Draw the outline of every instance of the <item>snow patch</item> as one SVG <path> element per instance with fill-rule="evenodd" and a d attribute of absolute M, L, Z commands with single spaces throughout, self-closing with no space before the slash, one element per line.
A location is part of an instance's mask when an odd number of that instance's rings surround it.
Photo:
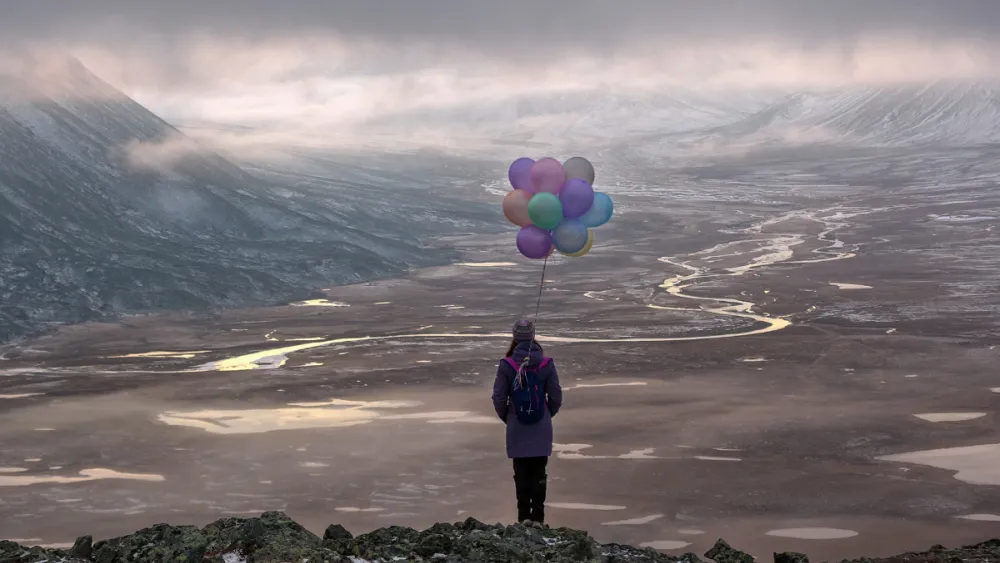
<path fill-rule="evenodd" d="M 844 290 L 856 290 L 873 289 L 873 287 L 865 285 L 848 283 L 830 282 L 828 284 L 835 286 L 839 289 Z"/>

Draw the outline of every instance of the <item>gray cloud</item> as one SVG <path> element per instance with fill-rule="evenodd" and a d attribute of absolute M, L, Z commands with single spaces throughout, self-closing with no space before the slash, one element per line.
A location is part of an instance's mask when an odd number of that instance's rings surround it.
<path fill-rule="evenodd" d="M 471 48 L 487 54 L 525 54 L 542 50 L 610 51 L 633 44 L 695 38 L 709 39 L 770 37 L 802 45 L 848 43 L 860 37 L 889 33 L 935 38 L 994 38 L 1000 31 L 1000 3 L 995 0 L 733 0 L 702 1 L 680 0 L 181 0 L 31 0 L 1 0 L 0 36 L 33 41 L 68 38 L 126 42 L 142 39 L 166 43 L 193 34 L 211 33 L 248 38 L 292 36 L 303 33 L 332 34 L 346 39 L 367 40 L 398 47 L 414 42 Z"/>

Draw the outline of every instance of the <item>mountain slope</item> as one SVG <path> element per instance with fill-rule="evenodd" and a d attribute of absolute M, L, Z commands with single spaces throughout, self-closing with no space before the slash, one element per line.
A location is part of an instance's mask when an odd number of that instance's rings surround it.
<path fill-rule="evenodd" d="M 571 152 L 576 148 L 602 147 L 639 136 L 680 134 L 729 124 L 760 111 L 781 97 L 773 92 L 694 91 L 677 88 L 661 92 L 624 92 L 616 88 L 603 87 L 590 90 L 520 96 L 497 100 L 487 100 L 440 108 L 425 108 L 405 113 L 387 115 L 366 124 L 370 132 L 404 132 L 408 135 L 441 134 L 446 137 L 468 139 L 474 147 L 491 143 L 523 147 L 532 145 Z"/>
<path fill-rule="evenodd" d="M 55 72 L 0 75 L 0 340 L 50 322 L 72 322 L 101 318 L 114 313 L 161 308 L 204 308 L 281 302 L 307 295 L 310 288 L 395 274 L 409 267 L 442 262 L 444 255 L 423 250 L 410 235 L 405 216 L 361 231 L 351 222 L 355 215 L 349 208 L 336 209 L 336 187 L 306 195 L 262 180 L 217 155 L 193 145 L 180 132 L 73 61 L 68 61 Z M 394 197 L 422 201 L 424 195 L 381 190 L 390 208 Z"/>
<path fill-rule="evenodd" d="M 1000 84 L 989 82 L 939 82 L 934 84 L 884 87 L 854 88 L 822 93 L 803 93 L 791 95 L 746 118 L 712 131 L 719 137 L 755 137 L 762 141 L 784 139 L 794 136 L 807 139 L 870 146 L 968 146 L 1000 142 Z"/>

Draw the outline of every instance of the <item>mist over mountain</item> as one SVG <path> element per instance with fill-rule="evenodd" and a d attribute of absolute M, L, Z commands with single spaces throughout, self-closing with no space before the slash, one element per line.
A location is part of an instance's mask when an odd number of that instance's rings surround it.
<path fill-rule="evenodd" d="M 326 160 L 327 176 L 316 181 L 279 174 L 254 174 L 206 149 L 71 59 L 58 66 L 29 63 L 0 76 L 0 340 L 55 322 L 74 322 L 106 318 L 117 313 L 168 308 L 203 309 L 283 302 L 309 295 L 310 289 L 397 274 L 411 267 L 442 263 L 451 259 L 448 250 L 425 248 L 418 235 L 428 233 L 409 216 L 394 212 L 402 208 L 455 217 L 470 216 L 488 224 L 491 219 L 486 207 L 454 198 L 431 201 L 424 197 L 424 183 L 398 176 L 408 165 L 398 158 L 393 172 L 381 176 L 379 168 L 393 168 L 377 161 L 352 167 Z M 453 221 L 433 226 L 437 232 L 460 231 L 468 225 Z"/>

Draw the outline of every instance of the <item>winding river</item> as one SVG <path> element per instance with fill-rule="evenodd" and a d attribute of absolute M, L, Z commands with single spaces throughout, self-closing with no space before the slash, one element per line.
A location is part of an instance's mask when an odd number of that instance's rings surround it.
<path fill-rule="evenodd" d="M 749 235 L 753 237 L 725 243 L 687 255 L 684 259 L 677 257 L 662 257 L 659 261 L 684 271 L 665 280 L 658 288 L 661 292 L 677 298 L 703 302 L 701 307 L 688 309 L 646 304 L 650 309 L 700 311 L 711 314 L 754 321 L 751 330 L 744 329 L 726 333 L 691 336 L 596 338 L 539 335 L 539 341 L 570 344 L 585 343 L 666 343 L 741 337 L 780 331 L 793 323 L 786 318 L 753 313 L 754 303 L 733 298 L 696 296 L 684 292 L 703 281 L 717 278 L 742 276 L 754 270 L 778 264 L 805 264 L 848 259 L 855 256 L 856 248 L 849 248 L 833 234 L 847 225 L 846 219 L 860 213 L 837 208 L 814 211 L 794 211 L 758 223 L 737 233 Z M 231 371 L 278 368 L 286 364 L 289 354 L 322 347 L 367 342 L 394 342 L 406 340 L 447 339 L 509 339 L 508 333 L 423 333 L 352 337 L 313 341 L 269 349 L 203 364 L 191 371 Z M 763 233 L 764 229 L 792 219 L 816 221 L 824 224 L 824 230 L 816 235 L 781 233 Z M 747 264 L 721 269 L 712 268 L 711 262 L 725 257 L 738 257 L 751 253 L 755 255 Z M 824 246 L 811 250 L 816 258 L 793 260 L 795 248 L 810 240 L 818 240 Z M 736 252 L 720 254 L 735 245 L 756 244 L 753 252 Z"/>

